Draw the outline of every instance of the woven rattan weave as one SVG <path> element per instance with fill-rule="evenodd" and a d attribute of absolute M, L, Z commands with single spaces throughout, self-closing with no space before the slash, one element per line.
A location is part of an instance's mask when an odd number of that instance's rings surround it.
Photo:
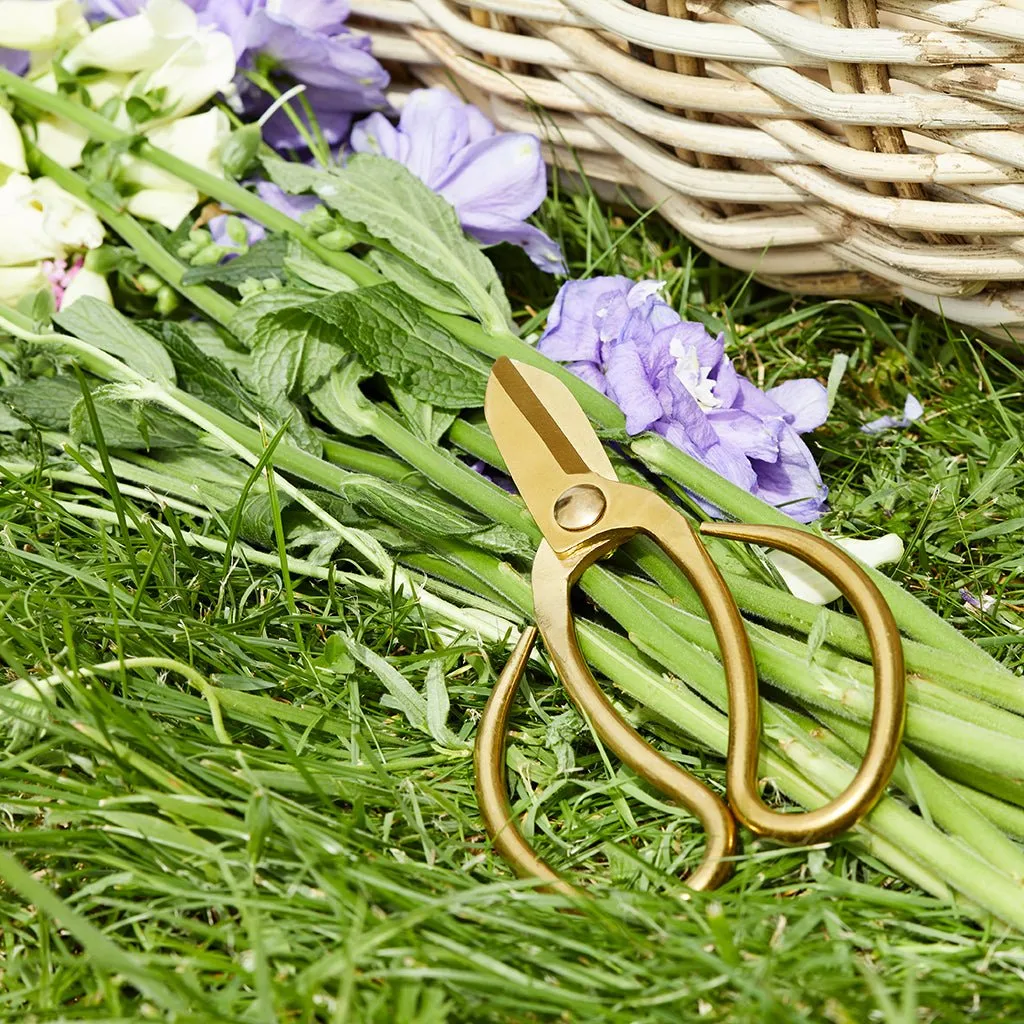
<path fill-rule="evenodd" d="M 903 296 L 958 321 L 1024 340 L 1024 0 L 862 0 L 821 0 L 820 5 L 744 0 L 474 0 L 472 5 L 441 0 L 353 0 L 358 26 L 372 35 L 376 55 L 428 83 L 453 81 L 505 128 L 540 132 L 553 163 L 630 189 L 712 255 L 785 290 L 832 296 Z"/>

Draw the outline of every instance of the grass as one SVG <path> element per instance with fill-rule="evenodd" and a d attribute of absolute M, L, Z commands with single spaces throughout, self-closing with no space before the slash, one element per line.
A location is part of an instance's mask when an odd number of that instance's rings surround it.
<path fill-rule="evenodd" d="M 155 511 L 114 492 L 110 527 L 83 518 L 29 472 L 0 489 L 0 601 L 5 615 L 1 654 L 12 679 L 63 676 L 51 686 L 3 693 L 6 750 L 0 756 L 0 944 L 0 1020 L 86 1020 L 444 1022 L 604 1021 L 827 1022 L 1016 1021 L 1024 1017 L 1024 954 L 1016 937 L 904 885 L 842 842 L 796 852 L 749 841 L 735 877 L 714 895 L 688 894 L 675 879 L 702 841 L 691 821 L 654 798 L 597 748 L 553 680 L 537 671 L 516 718 L 511 760 L 518 802 L 547 854 L 598 896 L 570 915 L 511 875 L 489 851 L 476 813 L 468 751 L 436 748 L 385 703 L 380 681 L 341 652 L 331 636 L 346 633 L 389 658 L 418 688 L 435 661 L 444 672 L 451 729 L 468 743 L 504 653 L 463 639 L 443 648 L 402 594 L 379 595 L 172 543 L 135 527 Z M 583 195 L 547 204 L 544 224 L 563 241 L 575 271 L 661 275 L 691 314 L 730 331 L 739 366 L 764 386 L 797 375 L 829 376 L 838 354 L 850 357 L 830 422 L 814 436 L 833 503 L 830 530 L 867 536 L 893 529 L 908 545 L 897 574 L 909 588 L 1014 668 L 1021 662 L 1022 373 L 1006 354 L 914 310 L 793 299 L 762 288 L 692 250 L 661 221 L 622 215 Z M 528 326 L 539 323 L 555 287 L 513 255 L 501 254 L 502 269 Z M 908 429 L 868 437 L 860 424 L 901 408 L 908 389 L 924 402 L 925 417 Z M 722 763 L 662 738 L 670 755 L 720 785 Z M 184 666 L 184 673 L 132 661 L 155 657 Z M 73 669 L 109 662 L 111 670 L 75 679 Z M 984 613 L 966 609 L 960 590 L 986 600 Z M 164 509 L 164 520 L 183 529 L 197 525 Z"/>

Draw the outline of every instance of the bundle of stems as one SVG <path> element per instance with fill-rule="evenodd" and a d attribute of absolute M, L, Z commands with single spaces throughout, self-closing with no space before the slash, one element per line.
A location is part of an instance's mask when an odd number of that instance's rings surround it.
<path fill-rule="evenodd" d="M 477 459 L 500 471 L 502 462 L 480 416 L 471 411 L 437 417 L 426 403 L 416 405 L 427 426 L 417 430 L 402 402 L 369 398 L 361 386 L 369 372 L 347 357 L 310 393 L 304 428 L 315 433 L 317 445 L 301 445 L 286 419 L 268 432 L 266 411 L 233 390 L 234 414 L 210 395 L 233 386 L 221 380 L 184 383 L 160 369 L 182 359 L 168 342 L 111 312 L 110 319 L 60 318 L 65 334 L 12 311 L 2 311 L 0 329 L 27 346 L 67 357 L 120 401 L 156 406 L 190 425 L 209 472 L 175 454 L 143 454 L 108 448 L 94 399 L 82 389 L 92 444 L 86 449 L 59 431 L 43 435 L 58 457 L 41 466 L 8 458 L 1 467 L 8 476 L 42 472 L 60 489 L 76 492 L 64 504 L 81 516 L 278 566 L 286 574 L 328 578 L 339 569 L 296 557 L 281 512 L 288 504 L 337 540 L 359 569 L 341 575 L 351 585 L 405 589 L 419 598 L 423 613 L 435 627 L 507 644 L 532 614 L 527 568 L 540 534 L 521 501 L 468 464 Z M 1014 839 L 1024 837 L 1024 692 L 1018 679 L 885 575 L 872 571 L 904 634 L 910 686 L 905 747 L 889 794 L 858 828 L 852 840 L 899 875 L 936 896 L 962 899 L 978 913 L 1024 929 L 1024 854 Z M 761 772 L 786 797 L 808 809 L 821 805 L 849 785 L 860 759 L 872 710 L 870 653 L 863 628 L 852 616 L 806 603 L 779 588 L 758 558 L 719 541 L 710 547 L 744 614 L 764 685 Z M 580 585 L 589 602 L 578 621 L 580 642 L 590 664 L 657 730 L 693 738 L 722 756 L 726 752 L 728 703 L 715 639 L 694 591 L 655 544 L 636 539 L 614 559 L 588 569 Z M 462 316 L 418 301 L 420 311 L 469 353 L 492 359 L 504 354 L 554 373 L 568 386 L 598 428 L 618 440 L 613 456 L 627 473 L 631 462 L 670 495 L 697 494 L 735 520 L 798 526 L 783 513 L 742 491 L 656 435 L 625 436 L 622 414 L 612 402 L 531 348 L 500 316 Z M 98 142 L 133 146 L 133 153 L 291 241 L 357 291 L 387 283 L 371 260 L 325 247 L 308 228 L 277 211 L 236 183 L 207 174 L 144 141 L 134 140 L 98 114 L 0 69 L 0 87 L 25 106 L 75 120 Z M 253 339 L 247 308 L 212 287 L 186 283 L 186 266 L 133 218 L 96 197 L 85 179 L 33 151 L 35 167 L 92 207 L 137 256 L 245 350 Z M 241 541 L 242 523 L 256 497 L 264 498 L 271 525 L 267 552 Z M 155 505 L 151 518 L 129 518 L 102 497 L 119 490 Z M 380 529 L 340 512 L 338 498 L 361 509 Z M 107 343 L 109 330 L 130 332 L 136 347 Z M 169 511 L 189 516 L 198 528 L 185 530 Z M 217 377 L 205 362 L 196 374 Z"/>

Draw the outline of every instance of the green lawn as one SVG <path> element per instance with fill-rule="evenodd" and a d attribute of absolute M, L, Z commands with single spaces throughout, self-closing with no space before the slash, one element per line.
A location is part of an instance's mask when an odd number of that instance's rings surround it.
<path fill-rule="evenodd" d="M 223 542 L 228 526 L 168 511 L 170 538 L 147 527 L 156 506 L 141 493 L 87 500 L 108 522 L 75 508 L 74 483 L 57 490 L 29 470 L 0 488 L 0 594 L 4 615 L 2 655 L 10 678 L 53 679 L 42 699 L 6 693 L 1 771 L 0 1020 L 86 1020 L 443 1022 L 529 1021 L 940 1022 L 1024 1020 L 1024 951 L 1015 935 L 904 885 L 838 843 L 806 852 L 749 842 L 734 879 L 713 895 L 691 895 L 674 880 L 703 841 L 688 816 L 668 811 L 597 747 L 553 680 L 538 672 L 516 718 L 512 756 L 518 798 L 553 858 L 597 895 L 573 915 L 511 876 L 481 835 L 467 750 L 437 749 L 381 700 L 381 682 L 329 643 L 335 632 L 353 634 L 421 687 L 432 663 L 443 667 L 454 733 L 469 741 L 504 654 L 465 640 L 443 649 L 405 596 L 376 594 L 184 543 L 191 527 Z M 583 196 L 549 203 L 542 220 L 567 248 L 574 272 L 663 276 L 684 311 L 730 330 L 739 366 L 761 385 L 809 373 L 825 380 L 849 357 L 829 423 L 814 436 L 834 506 L 826 528 L 855 535 L 901 534 L 908 550 L 896 573 L 906 586 L 1013 668 L 1021 661 L 1024 379 L 1009 353 L 915 310 L 797 299 L 774 293 L 694 252 L 661 221 L 608 210 Z M 522 322 L 540 324 L 555 286 L 514 257 L 501 259 Z M 924 403 L 925 417 L 908 429 L 865 436 L 862 422 L 901 409 L 908 390 Z M 721 762 L 661 737 L 670 755 L 720 785 Z M 133 659 L 163 659 L 192 667 L 188 675 Z M 985 602 L 984 614 L 965 609 L 963 589 Z M 70 681 L 75 667 L 105 664 L 111 668 Z"/>

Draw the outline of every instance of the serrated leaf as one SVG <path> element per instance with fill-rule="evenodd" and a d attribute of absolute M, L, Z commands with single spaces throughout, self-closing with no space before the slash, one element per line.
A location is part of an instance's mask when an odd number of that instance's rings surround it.
<path fill-rule="evenodd" d="M 458 315 L 466 315 L 472 313 L 471 309 L 456 291 L 435 279 L 401 257 L 381 249 L 376 249 L 371 251 L 367 258 L 390 282 L 395 284 L 407 294 L 433 309 Z"/>
<path fill-rule="evenodd" d="M 263 156 L 260 161 L 273 183 L 287 193 L 296 194 L 314 191 L 316 183 L 328 172 L 308 164 L 285 160 L 275 156 Z"/>
<path fill-rule="evenodd" d="M 294 256 L 289 256 L 284 263 L 285 267 L 289 273 L 315 288 L 330 292 L 347 291 L 354 290 L 359 287 L 354 280 L 342 272 L 317 261 Z"/>
<path fill-rule="evenodd" d="M 504 294 L 493 265 L 475 242 L 466 237 L 452 205 L 428 187 L 398 161 L 371 154 L 355 154 L 342 169 L 318 172 L 304 190 L 311 188 L 324 202 L 348 220 L 363 225 L 375 237 L 383 240 L 433 278 L 451 286 L 466 302 L 485 325 L 492 329 L 507 329 L 509 317 Z"/>
<path fill-rule="evenodd" d="M 71 334 L 103 351 L 114 355 L 148 379 L 164 383 L 175 383 L 175 373 L 172 361 L 161 345 L 144 330 L 112 307 L 101 301 L 88 296 L 80 299 L 54 317 L 56 323 Z"/>
<path fill-rule="evenodd" d="M 82 396 L 82 391 L 77 381 L 69 377 L 57 376 L 38 378 L 0 390 L 0 400 L 20 417 L 44 429 L 67 430 L 72 410 Z"/>
<path fill-rule="evenodd" d="M 217 283 L 231 285 L 238 285 L 251 278 L 261 281 L 270 278 L 282 280 L 286 277 L 284 263 L 288 248 L 287 238 L 279 236 L 271 236 L 254 244 L 246 252 L 224 262 L 209 266 L 190 267 L 183 275 L 182 283 L 186 285 L 202 283 Z"/>
<path fill-rule="evenodd" d="M 255 294 L 244 300 L 228 324 L 228 329 L 238 342 L 247 348 L 251 346 L 251 338 L 260 319 L 269 313 L 288 308 L 295 308 L 312 304 L 316 299 L 305 292 L 284 288 Z"/>
<path fill-rule="evenodd" d="M 244 420 L 250 419 L 254 404 L 237 380 L 223 364 L 201 351 L 181 325 L 164 321 L 143 321 L 139 325 L 162 342 L 175 367 L 180 387 L 218 409 L 236 418 Z"/>
<path fill-rule="evenodd" d="M 366 436 L 373 433 L 376 417 L 382 414 L 363 394 L 359 384 L 372 374 L 357 359 L 349 359 L 330 374 L 321 386 L 310 392 L 309 397 L 310 401 L 324 419 L 339 432 L 357 437 Z"/>
<path fill-rule="evenodd" d="M 146 450 L 195 444 L 199 436 L 194 427 L 153 404 L 125 397 L 118 386 L 98 389 L 92 393 L 92 401 L 105 444 L 111 448 Z M 69 430 L 72 440 L 77 443 L 96 443 L 85 400 L 81 398 L 71 411 Z"/>
<path fill-rule="evenodd" d="M 457 414 L 436 408 L 428 403 L 420 401 L 393 384 L 390 389 L 404 420 L 414 434 L 432 445 L 436 445 L 455 421 Z"/>
<path fill-rule="evenodd" d="M 453 510 L 425 496 L 415 489 L 367 475 L 354 475 L 345 479 L 341 489 L 342 497 L 366 508 L 399 527 L 421 535 L 434 536 L 465 536 L 479 529 L 477 524 Z"/>
<path fill-rule="evenodd" d="M 418 399 L 448 409 L 482 406 L 489 366 L 482 358 L 467 349 L 394 284 L 386 284 L 331 296 L 309 307 L 312 313 L 337 327 L 340 342 L 353 350 L 368 367 L 381 374 Z"/>

